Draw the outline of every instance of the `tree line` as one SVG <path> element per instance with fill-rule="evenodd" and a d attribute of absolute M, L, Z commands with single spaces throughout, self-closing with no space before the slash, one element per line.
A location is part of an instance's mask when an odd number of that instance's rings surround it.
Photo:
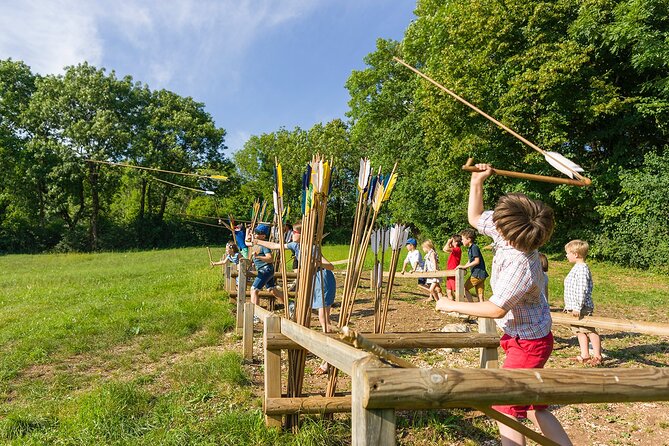
<path fill-rule="evenodd" d="M 594 183 L 586 189 L 495 177 L 486 188 L 486 203 L 491 207 L 502 193 L 522 192 L 545 201 L 556 211 L 557 225 L 549 250 L 559 252 L 568 239 L 579 238 L 590 240 L 594 257 L 638 267 L 669 266 L 669 199 L 666 193 L 669 135 L 669 4 L 663 0 L 573 0 L 541 1 L 419 0 L 412 20 L 401 41 L 378 39 L 376 50 L 365 57 L 366 69 L 353 71 L 346 84 L 350 97 L 347 119 L 253 136 L 230 160 L 223 157 L 225 131 L 215 125 L 202 104 L 164 90 L 159 91 L 86 64 L 68 68 L 62 76 L 35 76 L 22 62 L 0 61 L 0 158 L 4 167 L 0 188 L 0 250 L 12 252 L 63 249 L 113 249 L 125 247 L 171 246 L 227 236 L 222 230 L 186 223 L 187 215 L 245 216 L 258 196 L 271 203 L 275 157 L 282 163 L 291 220 L 298 218 L 302 168 L 316 151 L 332 158 L 337 168 L 328 213 L 329 242 L 348 241 L 357 192 L 356 184 L 360 156 L 368 156 L 386 172 L 399 160 L 399 182 L 381 221 L 411 223 L 416 234 L 440 242 L 466 226 L 468 177 L 460 168 L 468 157 L 505 169 L 557 175 L 541 156 L 392 60 L 397 55 L 545 149 L 561 153 L 581 165 Z M 87 157 L 183 171 L 222 172 L 231 178 L 225 183 L 179 182 L 216 191 L 215 197 L 198 195 L 154 181 L 152 174 L 85 163 Z"/>

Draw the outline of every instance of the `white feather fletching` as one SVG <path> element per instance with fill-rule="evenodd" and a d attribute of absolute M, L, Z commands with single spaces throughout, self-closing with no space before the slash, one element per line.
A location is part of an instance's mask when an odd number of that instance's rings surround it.
<path fill-rule="evenodd" d="M 360 159 L 360 165 L 358 182 L 358 186 L 362 191 L 366 187 L 368 182 L 371 170 L 371 165 L 369 159 Z"/>
<path fill-rule="evenodd" d="M 274 189 L 273 194 L 273 200 L 275 213 L 277 213 L 279 212 L 278 199 L 278 194 L 276 189 Z"/>
<path fill-rule="evenodd" d="M 574 172 L 584 172 L 583 168 L 567 158 L 557 152 L 547 151 L 545 154 L 545 158 L 547 162 L 559 171 L 569 177 L 574 179 L 575 175 Z"/>
<path fill-rule="evenodd" d="M 371 248 L 374 254 L 378 254 L 378 230 L 374 230 L 376 231 L 372 231 L 371 236 L 370 242 L 371 244 Z"/>

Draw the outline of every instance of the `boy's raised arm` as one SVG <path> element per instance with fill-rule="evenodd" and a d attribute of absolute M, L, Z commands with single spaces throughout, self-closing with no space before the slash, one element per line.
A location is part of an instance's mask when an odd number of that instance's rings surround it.
<path fill-rule="evenodd" d="M 477 227 L 480 217 L 484 211 L 483 196 L 483 184 L 486 178 L 492 175 L 492 166 L 488 164 L 476 164 L 476 166 L 479 170 L 479 172 L 472 172 L 468 206 L 468 220 L 471 226 L 475 228 Z"/>

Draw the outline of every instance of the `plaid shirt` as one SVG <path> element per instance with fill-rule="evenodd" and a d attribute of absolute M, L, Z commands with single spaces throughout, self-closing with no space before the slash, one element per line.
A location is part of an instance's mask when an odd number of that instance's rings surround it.
<path fill-rule="evenodd" d="M 497 231 L 492 217 L 494 211 L 487 211 L 482 214 L 477 226 L 480 233 L 490 236 L 496 244 L 497 251 L 493 261 L 491 283 L 493 294 L 489 301 L 508 312 L 504 317 L 496 320 L 497 325 L 509 336 L 525 339 L 537 339 L 548 335 L 551 330 L 552 320 L 550 314 L 550 310 L 545 293 L 545 279 L 537 251 L 524 253 L 512 247 Z"/>
<path fill-rule="evenodd" d="M 594 304 L 592 300 L 592 294 L 593 284 L 591 274 L 588 266 L 584 263 L 576 263 L 564 280 L 564 296 L 565 310 L 571 311 L 575 310 L 580 311 L 585 308 L 591 311 L 594 310 Z"/>

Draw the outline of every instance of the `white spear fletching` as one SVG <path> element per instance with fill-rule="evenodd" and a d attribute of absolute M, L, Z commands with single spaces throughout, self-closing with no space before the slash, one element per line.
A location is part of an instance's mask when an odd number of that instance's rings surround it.
<path fill-rule="evenodd" d="M 207 195 L 215 195 L 215 192 L 207 190 L 206 190 L 203 192 Z"/>
<path fill-rule="evenodd" d="M 572 161 L 557 152 L 547 151 L 545 154 L 545 158 L 547 162 L 559 171 L 572 179 L 576 176 L 574 172 L 584 172 L 584 169 Z"/>
<path fill-rule="evenodd" d="M 385 232 L 384 248 L 384 252 L 386 248 L 391 248 L 391 229 L 393 229 L 389 227 Z"/>
<path fill-rule="evenodd" d="M 400 249 L 406 245 L 407 239 L 408 241 L 410 231 L 408 227 L 406 228 L 405 228 L 403 232 L 402 241 L 400 245 Z"/>
<path fill-rule="evenodd" d="M 278 199 L 278 194 L 276 188 L 273 192 L 273 200 L 275 213 L 277 213 L 279 212 Z"/>
<path fill-rule="evenodd" d="M 370 242 L 371 244 L 371 248 L 374 254 L 378 254 L 378 230 L 374 230 L 376 231 L 372 231 L 371 236 Z"/>
<path fill-rule="evenodd" d="M 360 165 L 358 182 L 358 186 L 361 191 L 367 186 L 371 170 L 371 165 L 368 159 L 360 159 Z"/>

